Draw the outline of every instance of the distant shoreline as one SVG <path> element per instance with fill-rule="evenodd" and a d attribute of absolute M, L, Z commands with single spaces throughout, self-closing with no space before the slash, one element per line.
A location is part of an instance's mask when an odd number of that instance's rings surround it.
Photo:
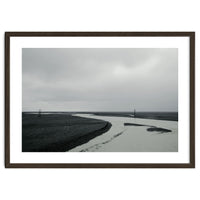
<path fill-rule="evenodd" d="M 174 121 L 178 121 L 178 112 L 137 112 L 135 116 L 135 118 L 151 119 L 160 120 Z M 44 114 L 91 114 L 99 116 L 122 117 L 133 117 L 133 112 L 70 112 L 50 111 L 41 112 Z M 36 114 L 39 112 L 24 112 L 22 113 L 32 114 Z"/>
<path fill-rule="evenodd" d="M 111 113 L 106 113 L 107 112 L 103 113 L 95 113 L 93 114 L 99 116 L 103 116 L 120 117 L 127 117 L 139 118 L 148 119 L 161 120 L 174 121 L 178 121 L 178 112 L 137 112 L 134 117 L 133 116 L 132 117 L 133 113 L 116 113 L 118 112 L 114 113 L 115 112 Z"/>

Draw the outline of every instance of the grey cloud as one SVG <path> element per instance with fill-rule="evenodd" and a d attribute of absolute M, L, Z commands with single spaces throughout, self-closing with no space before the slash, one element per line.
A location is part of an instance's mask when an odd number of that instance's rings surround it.
<path fill-rule="evenodd" d="M 79 110 L 83 111 L 129 111 L 133 104 L 138 110 L 173 111 L 177 111 L 178 107 L 178 49 L 84 49 L 57 49 L 33 48 L 29 49 L 25 48 L 22 52 L 23 93 L 23 110 L 37 110 L 40 108 L 44 110 L 50 110 L 75 111 Z"/>

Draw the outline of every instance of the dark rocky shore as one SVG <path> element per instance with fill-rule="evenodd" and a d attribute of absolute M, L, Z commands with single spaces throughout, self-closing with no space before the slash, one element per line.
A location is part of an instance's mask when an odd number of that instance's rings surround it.
<path fill-rule="evenodd" d="M 108 122 L 101 120 L 79 117 L 68 114 L 42 114 L 40 117 L 36 114 L 28 114 L 22 113 L 22 152 L 64 152 L 69 150 L 75 147 L 85 143 L 94 138 L 106 132 L 110 129 L 112 125 Z"/>

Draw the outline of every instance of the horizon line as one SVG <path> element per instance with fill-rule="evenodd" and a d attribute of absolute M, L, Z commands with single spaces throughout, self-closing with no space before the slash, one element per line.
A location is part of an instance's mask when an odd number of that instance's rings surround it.
<path fill-rule="evenodd" d="M 47 111 L 49 110 L 45 111 L 40 110 L 40 112 L 134 112 L 134 110 L 132 111 Z M 139 111 L 136 110 L 136 112 L 177 112 L 179 111 L 154 111 L 156 110 L 152 111 L 143 111 L 139 110 Z M 24 112 L 39 112 L 39 110 L 35 110 L 37 111 L 21 111 Z"/>

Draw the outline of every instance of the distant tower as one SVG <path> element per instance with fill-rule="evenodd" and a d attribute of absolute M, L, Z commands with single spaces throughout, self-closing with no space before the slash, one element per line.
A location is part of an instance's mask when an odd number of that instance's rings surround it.
<path fill-rule="evenodd" d="M 39 109 L 38 116 L 39 117 L 41 117 L 41 109 Z"/>
<path fill-rule="evenodd" d="M 136 109 L 134 109 L 134 117 L 136 117 Z"/>

